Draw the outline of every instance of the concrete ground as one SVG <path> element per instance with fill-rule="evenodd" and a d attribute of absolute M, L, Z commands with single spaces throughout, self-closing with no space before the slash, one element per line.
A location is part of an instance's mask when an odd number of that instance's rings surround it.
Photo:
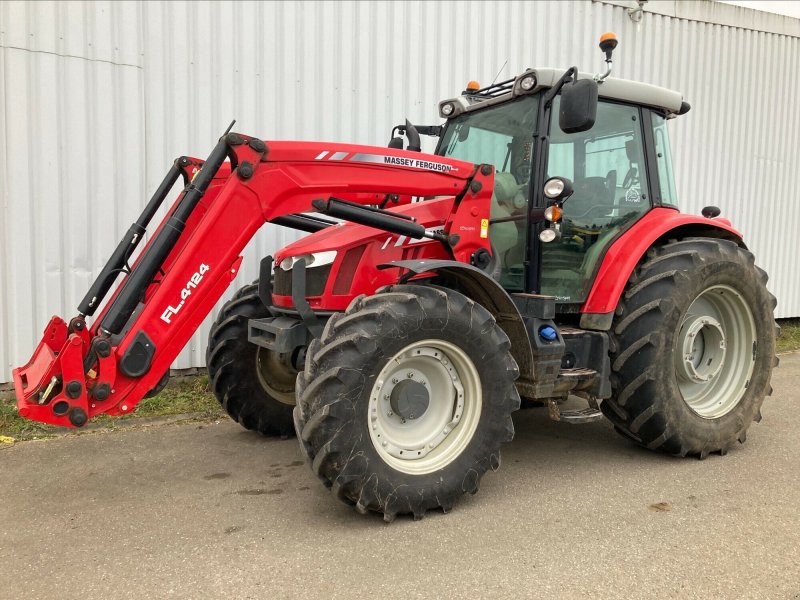
<path fill-rule="evenodd" d="M 763 406 L 764 421 L 752 426 L 747 444 L 704 460 L 672 458 L 641 450 L 617 436 L 605 422 L 574 426 L 551 422 L 541 410 L 522 411 L 516 419 L 517 439 L 504 450 L 502 469 L 485 477 L 480 494 L 465 499 L 448 516 L 437 512 L 418 522 L 403 517 L 388 526 L 377 516 L 361 516 L 331 497 L 304 464 L 295 440 L 269 440 L 244 431 L 232 422 L 175 425 L 18 444 L 0 450 L 0 598 L 118 599 L 127 598 L 590 598 L 737 598 L 800 599 L 800 440 L 796 420 L 800 407 L 800 354 L 784 356 L 774 378 L 775 395 Z"/>

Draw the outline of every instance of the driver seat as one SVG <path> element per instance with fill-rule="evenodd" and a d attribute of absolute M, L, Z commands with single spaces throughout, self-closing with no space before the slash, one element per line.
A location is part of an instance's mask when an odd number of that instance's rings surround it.
<path fill-rule="evenodd" d="M 598 212 L 593 209 L 599 205 L 614 205 L 616 192 L 617 170 L 610 170 L 605 177 L 586 177 L 573 183 L 574 194 L 564 203 L 564 211 L 565 217 L 580 225 L 590 225 L 593 217 L 599 216 Z"/>

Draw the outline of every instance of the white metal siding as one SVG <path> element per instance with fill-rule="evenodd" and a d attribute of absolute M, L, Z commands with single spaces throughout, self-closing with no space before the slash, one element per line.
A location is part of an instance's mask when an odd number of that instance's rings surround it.
<path fill-rule="evenodd" d="M 800 186 L 800 123 L 795 106 L 800 93 L 800 21 L 770 17 L 761 27 L 758 13 L 723 5 L 662 2 L 684 18 L 647 12 L 639 25 L 629 20 L 625 8 L 605 2 L 207 2 L 155 2 L 0 2 L 0 193 L 2 200 L 0 235 L 0 382 L 10 380 L 10 368 L 26 360 L 51 314 L 69 317 L 111 250 L 162 178 L 172 159 L 184 153 L 204 157 L 232 118 L 239 119 L 235 129 L 269 139 L 301 139 L 386 144 L 391 126 L 407 117 L 418 123 L 436 123 L 436 101 L 457 94 L 471 78 L 488 84 L 506 62 L 499 77 L 507 78 L 529 66 L 579 66 L 584 70 L 599 70 L 603 64 L 595 42 L 602 31 L 615 30 L 621 39 L 615 55 L 615 74 L 680 90 L 694 108 L 670 124 L 681 206 L 690 213 L 714 203 L 745 232 L 746 241 L 771 276 L 770 287 L 779 299 L 778 316 L 800 316 L 800 284 L 795 274 L 800 213 L 796 191 Z M 231 290 L 256 277 L 258 258 L 295 239 L 296 233 L 267 225 L 248 247 L 242 271 Z M 203 366 L 208 320 L 176 362 L 176 368 Z M 711 19 L 740 26 L 703 23 L 703 15 L 718 15 Z M 796 33 L 792 35 L 761 32 L 758 28 Z"/>

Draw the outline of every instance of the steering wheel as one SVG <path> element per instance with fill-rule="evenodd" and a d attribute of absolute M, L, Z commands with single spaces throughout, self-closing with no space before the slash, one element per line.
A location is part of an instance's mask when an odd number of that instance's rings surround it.
<path fill-rule="evenodd" d="M 639 181 L 638 168 L 632 165 L 631 165 L 625 176 L 623 180 L 622 187 L 625 189 L 630 189 L 634 184 L 638 185 Z"/>

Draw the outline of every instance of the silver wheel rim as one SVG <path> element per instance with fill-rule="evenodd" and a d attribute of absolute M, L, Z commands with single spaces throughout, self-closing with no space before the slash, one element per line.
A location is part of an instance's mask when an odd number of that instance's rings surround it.
<path fill-rule="evenodd" d="M 674 362 L 681 395 L 688 406 L 701 417 L 711 419 L 722 417 L 738 405 L 745 393 L 753 372 L 756 337 L 755 321 L 749 306 L 742 296 L 730 286 L 718 285 L 707 289 L 694 300 L 687 311 L 679 330 L 674 351 Z"/>
<path fill-rule="evenodd" d="M 434 472 L 446 466 L 460 455 L 472 439 L 479 423 L 482 405 L 482 393 L 480 377 L 472 360 L 458 346 L 442 340 L 427 339 L 408 345 L 390 359 L 378 375 L 370 395 L 368 422 L 372 443 L 383 461 L 403 473 L 420 475 Z M 416 405 L 402 402 L 404 389 L 418 392 Z M 427 405 L 422 399 L 426 394 L 421 390 L 427 390 Z"/>
<path fill-rule="evenodd" d="M 266 393 L 276 400 L 287 405 L 296 405 L 295 386 L 297 372 L 291 364 L 291 353 L 277 353 L 259 346 L 256 355 L 256 370 L 259 382 Z"/>

